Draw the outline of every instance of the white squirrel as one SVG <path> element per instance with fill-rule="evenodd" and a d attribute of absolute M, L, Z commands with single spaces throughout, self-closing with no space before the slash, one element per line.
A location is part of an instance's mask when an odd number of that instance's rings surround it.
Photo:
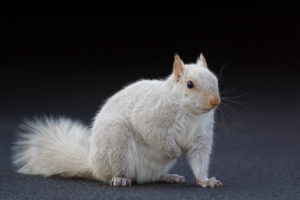
<path fill-rule="evenodd" d="M 223 184 L 213 177 L 209 179 L 208 174 L 209 163 L 213 140 L 214 110 L 220 102 L 217 77 L 208 69 L 205 57 L 201 54 L 196 63 L 185 65 L 178 55 L 175 55 L 172 74 L 163 80 L 144 80 L 138 81 L 126 87 L 109 98 L 96 116 L 91 129 L 78 122 L 63 118 L 55 119 L 51 118 L 37 119 L 23 123 L 23 130 L 14 145 L 13 164 L 18 167 L 18 172 L 26 174 L 33 174 L 46 176 L 57 175 L 65 177 L 79 177 L 98 180 L 114 186 L 129 186 L 133 183 L 139 184 L 148 182 L 163 181 L 171 183 L 181 183 L 185 181 L 185 177 L 174 174 L 167 174 L 167 172 L 180 156 L 184 152 L 196 179 L 196 183 L 202 187 L 218 187 Z"/>

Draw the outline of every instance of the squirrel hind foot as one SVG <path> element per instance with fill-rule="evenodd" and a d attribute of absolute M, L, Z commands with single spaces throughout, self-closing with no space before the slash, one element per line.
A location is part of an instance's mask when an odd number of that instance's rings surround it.
<path fill-rule="evenodd" d="M 118 187 L 122 187 L 131 186 L 131 180 L 128 178 L 127 178 L 116 177 L 112 178 L 109 184 L 111 185 L 109 186 Z"/>

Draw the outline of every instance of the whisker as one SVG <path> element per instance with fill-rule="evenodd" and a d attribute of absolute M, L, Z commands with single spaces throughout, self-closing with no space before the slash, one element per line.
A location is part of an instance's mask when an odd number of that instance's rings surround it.
<path fill-rule="evenodd" d="M 221 108 L 224 109 L 224 114 L 225 112 L 224 116 L 227 116 L 223 118 L 227 119 L 232 120 L 233 118 L 232 114 L 233 115 L 232 111 L 227 108 L 224 104 L 222 104 L 218 107 L 221 109 Z"/>
<path fill-rule="evenodd" d="M 224 89 L 226 90 L 220 91 L 221 94 L 226 92 L 229 93 L 229 94 L 234 92 L 238 90 L 239 89 L 241 88 L 239 88 L 235 87 L 237 88 L 231 87 L 227 87 L 229 88 Z"/>
<path fill-rule="evenodd" d="M 241 117 L 239 112 L 237 111 L 229 105 L 224 102 L 223 101 L 223 105 L 229 110 L 227 111 L 230 111 L 232 115 L 233 113 L 233 115 L 232 119 L 236 118 L 233 116 L 236 115 L 238 119 L 239 118 Z"/>
<path fill-rule="evenodd" d="M 225 97 L 225 98 L 230 99 L 239 98 L 244 97 L 254 92 L 254 90 L 251 90 L 243 94 L 239 95 Z"/>
<path fill-rule="evenodd" d="M 221 77 L 224 70 L 226 66 L 226 64 L 223 64 L 218 74 L 218 79 L 222 80 L 221 79 Z"/>
<path fill-rule="evenodd" d="M 247 90 L 246 92 L 241 89 L 241 87 L 227 87 L 224 89 L 222 88 L 221 81 L 220 81 L 219 86 L 220 84 L 220 90 L 219 92 L 222 100 L 218 110 L 219 110 L 222 124 L 225 125 L 226 119 L 235 121 L 232 123 L 240 122 L 241 118 L 241 116 L 240 109 L 236 109 L 238 108 L 242 108 L 248 110 L 249 110 L 251 105 L 249 103 L 240 101 L 240 99 L 242 99 L 250 94 L 254 92 L 254 90 Z M 221 68 L 218 74 L 218 79 L 223 80 L 221 76 L 225 69 L 226 65 L 224 64 Z M 244 91 L 242 93 L 242 95 L 240 91 Z"/>
<path fill-rule="evenodd" d="M 221 115 L 221 120 L 222 124 L 221 124 L 224 128 L 225 126 L 225 119 L 223 111 L 222 112 L 221 106 L 218 110 L 220 111 Z"/>
<path fill-rule="evenodd" d="M 233 99 L 229 99 L 222 97 L 222 101 L 229 102 L 227 103 L 232 103 L 236 105 L 241 105 L 241 106 L 245 105 L 249 105 L 249 104 L 244 102 L 232 100 Z"/>

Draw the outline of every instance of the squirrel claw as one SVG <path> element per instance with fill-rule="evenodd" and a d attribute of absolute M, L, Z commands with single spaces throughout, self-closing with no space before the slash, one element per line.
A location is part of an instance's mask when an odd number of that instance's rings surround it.
<path fill-rule="evenodd" d="M 202 188 L 206 188 L 208 187 L 213 188 L 222 186 L 222 182 L 221 182 L 214 177 L 211 178 L 202 180 L 196 180 L 196 183 L 202 187 Z"/>
<path fill-rule="evenodd" d="M 110 182 L 110 186 L 118 187 L 122 187 L 131 186 L 131 180 L 127 178 L 114 177 Z"/>

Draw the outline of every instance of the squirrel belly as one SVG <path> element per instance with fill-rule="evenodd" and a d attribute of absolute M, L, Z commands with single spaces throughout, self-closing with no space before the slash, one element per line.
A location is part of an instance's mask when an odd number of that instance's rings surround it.
<path fill-rule="evenodd" d="M 173 135 L 168 135 L 168 128 L 174 119 L 170 118 L 166 113 L 162 115 L 163 110 L 166 108 L 166 104 L 171 104 L 168 101 L 169 96 L 163 97 L 167 88 L 164 81 L 152 81 L 142 80 L 124 89 L 109 99 L 96 117 L 94 123 L 92 131 L 90 152 L 94 175 L 99 179 L 108 182 L 114 177 L 128 177 L 133 181 L 139 183 L 150 182 L 159 180 L 160 176 L 168 170 L 180 155 L 181 151 L 176 145 L 177 151 L 168 151 L 168 147 L 172 145 Z M 170 110 L 170 115 L 175 111 Z"/>

